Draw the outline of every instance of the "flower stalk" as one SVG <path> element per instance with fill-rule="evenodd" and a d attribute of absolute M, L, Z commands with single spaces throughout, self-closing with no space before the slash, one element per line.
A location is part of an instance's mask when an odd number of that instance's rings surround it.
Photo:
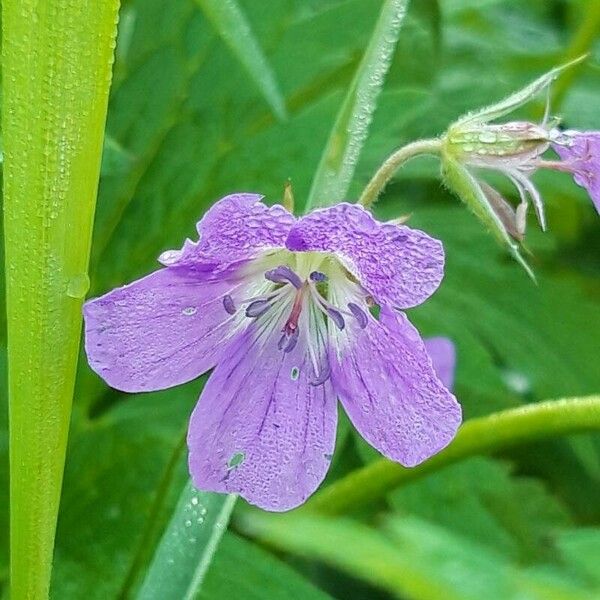
<path fill-rule="evenodd" d="M 433 155 L 439 155 L 441 148 L 441 140 L 436 138 L 419 140 L 410 143 L 400 148 L 393 153 L 386 159 L 373 176 L 363 191 L 358 201 L 358 203 L 368 209 L 377 199 L 379 195 L 396 171 L 408 161 L 419 156 L 428 154 Z"/>
<path fill-rule="evenodd" d="M 5 0 L 2 5 L 3 79 L 2 127 L 4 142 L 4 180 L 10 441 L 11 600 L 48 598 L 53 548 L 80 336 L 82 302 L 88 286 L 87 269 L 116 32 L 119 0 L 99 0 L 95 2 Z"/>
<path fill-rule="evenodd" d="M 306 506 L 305 510 L 328 514 L 341 514 L 382 497 L 395 488 L 471 456 L 498 452 L 514 446 L 554 436 L 580 433 L 600 430 L 600 395 L 547 401 L 502 411 L 483 417 L 469 420 L 462 426 L 453 442 L 445 449 L 431 459 L 412 469 L 408 469 L 385 459 L 378 460 L 337 481 L 316 495 Z"/>

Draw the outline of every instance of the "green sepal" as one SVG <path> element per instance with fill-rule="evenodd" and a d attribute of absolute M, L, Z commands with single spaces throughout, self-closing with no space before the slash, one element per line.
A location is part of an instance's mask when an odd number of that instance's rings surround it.
<path fill-rule="evenodd" d="M 510 253 L 525 270 L 531 279 L 536 282 L 535 276 L 531 268 L 521 254 L 519 245 L 513 240 L 499 216 L 495 212 L 480 184 L 468 169 L 448 155 L 443 152 L 442 157 L 442 179 L 447 188 L 457 195 L 503 246 L 507 248 Z"/>

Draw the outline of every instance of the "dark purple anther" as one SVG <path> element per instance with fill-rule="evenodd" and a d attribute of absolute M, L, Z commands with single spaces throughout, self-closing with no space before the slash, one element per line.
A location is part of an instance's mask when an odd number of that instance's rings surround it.
<path fill-rule="evenodd" d="M 328 280 L 327 276 L 323 273 L 318 271 L 314 271 L 310 273 L 310 279 L 315 282 L 324 282 Z"/>
<path fill-rule="evenodd" d="M 255 300 L 248 305 L 245 312 L 246 316 L 253 318 L 259 317 L 265 313 L 271 308 L 272 304 L 267 300 Z"/>
<path fill-rule="evenodd" d="M 225 295 L 223 298 L 223 305 L 227 313 L 231 315 L 235 314 L 237 309 L 236 308 L 233 299 L 230 295 Z"/>
<path fill-rule="evenodd" d="M 343 317 L 341 313 L 337 310 L 328 306 L 326 309 L 327 313 L 332 319 L 336 325 L 340 330 L 343 330 L 345 326 L 345 322 Z"/>
<path fill-rule="evenodd" d="M 272 270 L 265 272 L 265 277 L 266 279 L 275 283 L 291 283 L 296 289 L 300 289 L 302 286 L 302 281 L 292 269 L 285 265 L 281 265 Z"/>
<path fill-rule="evenodd" d="M 296 345 L 298 341 L 299 335 L 299 329 L 295 329 L 291 334 L 284 333 L 280 339 L 278 343 L 278 349 L 288 353 L 292 351 Z"/>
<path fill-rule="evenodd" d="M 348 307 L 358 322 L 359 326 L 363 329 L 367 326 L 368 322 L 368 317 L 365 311 L 356 304 L 352 302 L 348 303 Z"/>
<path fill-rule="evenodd" d="M 310 385 L 317 386 L 323 384 L 330 377 L 331 371 L 330 367 L 327 362 L 322 369 L 321 373 L 315 375 L 314 379 L 310 380 Z"/>

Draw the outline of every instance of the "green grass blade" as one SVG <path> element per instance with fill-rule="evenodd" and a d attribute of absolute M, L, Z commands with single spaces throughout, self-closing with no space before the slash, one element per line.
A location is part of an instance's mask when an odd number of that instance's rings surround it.
<path fill-rule="evenodd" d="M 287 117 L 285 103 L 273 71 L 241 8 L 235 0 L 195 0 L 213 25 L 216 31 L 245 69 L 278 119 L 284 121 Z"/>
<path fill-rule="evenodd" d="M 10 436 L 11 568 L 11 599 L 16 600 L 47 597 L 80 334 L 82 301 L 87 289 L 87 269 L 116 30 L 118 0 L 98 0 L 94 2 L 6 0 L 2 3 L 3 85 L 2 125 L 4 148 L 4 194 Z"/>
<path fill-rule="evenodd" d="M 305 206 L 306 212 L 316 207 L 330 206 L 344 199 L 349 187 L 363 146 L 367 138 L 369 128 L 384 81 L 393 56 L 400 30 L 407 8 L 408 0 L 385 0 L 381 12 L 367 48 L 339 112 L 324 151 Z"/>
<path fill-rule="evenodd" d="M 233 495 L 216 494 L 197 491 L 189 481 L 184 488 L 176 508 L 157 549 L 137 598 L 139 600 L 161 600 L 165 598 L 178 598 L 189 600 L 196 598 L 205 575 L 224 532 L 237 497 Z"/>

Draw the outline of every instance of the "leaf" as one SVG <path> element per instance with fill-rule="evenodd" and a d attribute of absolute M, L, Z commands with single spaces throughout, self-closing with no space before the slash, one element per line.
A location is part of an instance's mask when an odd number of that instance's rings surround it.
<path fill-rule="evenodd" d="M 7 307 L 11 477 L 10 482 L 10 507 L 11 597 L 16 598 L 48 597 L 55 531 L 62 480 L 80 336 L 82 303 L 89 284 L 87 272 L 110 80 L 119 0 L 80 4 L 62 0 L 26 4 L 13 0 L 4 0 L 2 8 L 2 115 L 4 198 L 4 222 Z"/>
<path fill-rule="evenodd" d="M 341 107 L 321 158 L 305 207 L 306 212 L 316 207 L 329 206 L 344 200 L 352 179 L 363 146 L 366 140 L 371 122 L 384 81 L 394 53 L 400 30 L 407 8 L 408 0 L 385 0 L 378 20 L 364 55 Z"/>
<path fill-rule="evenodd" d="M 572 529 L 561 533 L 556 540 L 556 544 L 562 555 L 566 563 L 571 566 L 580 575 L 585 578 L 594 585 L 600 592 L 600 575 L 598 571 L 598 566 L 600 559 L 600 528 L 585 527 L 578 529 Z"/>
<path fill-rule="evenodd" d="M 593 600 L 593 590 L 583 581 L 572 576 L 557 565 L 545 564 L 533 569 L 524 568 L 486 547 L 466 540 L 443 529 L 415 517 L 387 518 L 381 532 L 346 519 L 330 519 L 323 517 L 290 516 L 276 517 L 253 512 L 244 516 L 241 524 L 246 532 L 258 536 L 279 548 L 309 558 L 323 561 L 391 592 L 397 597 L 419 600 L 436 600 L 441 597 L 460 600 L 478 600 L 483 597 L 493 600 Z"/>
<path fill-rule="evenodd" d="M 204 581 L 198 600 L 228 600 L 232 598 L 241 598 L 248 600 L 326 600 L 331 597 L 316 588 L 283 562 L 254 544 L 230 532 L 226 532 Z"/>
<path fill-rule="evenodd" d="M 284 121 L 288 118 L 284 99 L 280 91 L 273 71 L 241 8 L 235 0 L 195 0 L 220 36 L 247 71 L 278 119 Z"/>
<path fill-rule="evenodd" d="M 423 600 L 445 597 L 449 600 L 463 600 L 460 596 L 450 593 L 427 576 L 419 563 L 414 562 L 391 542 L 379 533 L 361 524 L 343 519 L 332 520 L 321 517 L 304 517 L 296 516 L 276 517 L 254 512 L 240 521 L 245 532 L 257 536 L 281 549 L 314 559 L 320 560 L 345 571 L 376 586 L 395 593 L 398 598 L 402 595 Z"/>
<path fill-rule="evenodd" d="M 138 600 L 160 599 L 171 596 L 187 600 L 196 598 L 219 543 L 225 531 L 232 510 L 237 498 L 233 495 L 224 495 L 197 491 L 189 481 L 184 487 L 177 506 L 158 546 L 141 588 L 137 596 Z"/>
<path fill-rule="evenodd" d="M 548 544 L 548 532 L 567 526 L 571 521 L 565 509 L 538 480 L 514 476 L 509 465 L 488 458 L 476 457 L 446 468 L 423 479 L 404 486 L 391 493 L 389 499 L 392 507 L 402 513 L 408 513 L 439 525 L 474 542 L 488 547 L 519 563 L 529 563 L 553 557 Z"/>
<path fill-rule="evenodd" d="M 92 419 L 79 417 L 74 421 L 65 473 L 60 519 L 57 534 L 51 597 L 65 599 L 87 598 L 97 600 L 129 596 L 139 583 L 140 572 L 144 570 L 177 501 L 177 497 L 188 476 L 181 443 L 189 413 L 198 396 L 198 381 L 170 391 L 131 396 L 119 395 L 111 400 L 117 402 Z"/>

